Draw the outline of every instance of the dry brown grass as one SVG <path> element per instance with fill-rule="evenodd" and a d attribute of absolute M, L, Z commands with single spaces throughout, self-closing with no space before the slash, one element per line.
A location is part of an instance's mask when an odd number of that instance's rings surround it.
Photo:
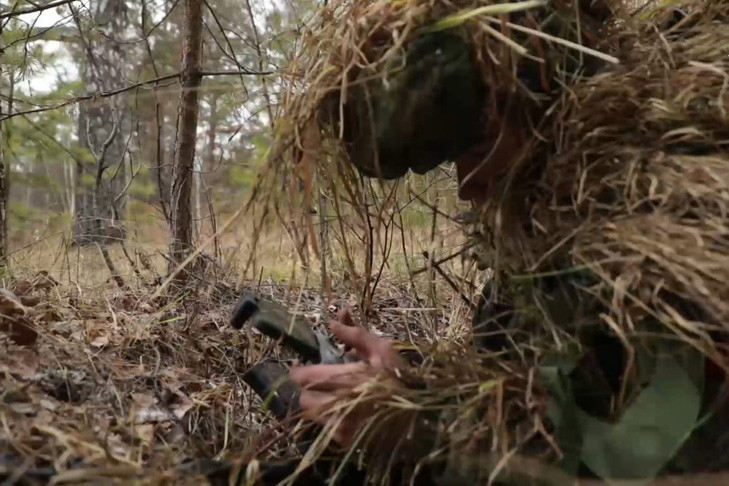
<path fill-rule="evenodd" d="M 117 289 L 111 283 L 94 288 L 86 281 L 84 287 L 64 284 L 47 290 L 33 288 L 29 279 L 14 280 L 11 288 L 29 304 L 26 315 L 13 318 L 22 322 L 22 330 L 2 333 L 0 360 L 0 425 L 0 450 L 4 455 L 0 474 L 56 469 L 56 484 L 86 484 L 98 482 L 157 484 L 192 484 L 200 478 L 188 477 L 179 467 L 185 461 L 206 458 L 271 458 L 283 454 L 292 445 L 287 430 L 260 412 L 260 401 L 241 380 L 242 373 L 262 358 L 277 355 L 274 345 L 249 332 L 238 334 L 227 324 L 237 292 L 233 291 L 234 282 L 216 281 L 214 285 L 194 284 L 181 299 L 148 301 L 155 286 L 139 282 L 131 289 Z M 406 338 L 426 335 L 433 317 L 444 325 L 451 319 L 463 319 L 465 315 L 416 311 L 419 305 L 405 290 L 396 288 L 386 281 L 382 285 L 389 299 L 377 302 L 367 325 L 382 332 Z M 323 303 L 317 291 L 296 286 L 244 281 L 242 287 L 291 306 L 298 303 L 299 310 L 321 325 L 334 314 L 329 311 L 322 314 Z M 336 304 L 358 308 L 357 295 L 336 294 Z M 99 259 L 98 271 L 109 275 Z"/>
<path fill-rule="evenodd" d="M 289 434 L 260 411 L 260 401 L 241 380 L 242 373 L 260 359 L 277 354 L 274 345 L 249 332 L 237 335 L 227 322 L 238 293 L 248 289 L 301 310 L 321 327 L 333 315 L 319 291 L 319 265 L 303 268 L 293 239 L 272 221 L 255 238 L 249 227 L 259 221 L 244 215 L 218 237 L 219 261 L 197 271 L 183 297 L 149 300 L 167 271 L 166 230 L 162 224 L 128 222 L 129 236 L 122 247 L 118 242 L 107 248 L 125 288 L 119 288 L 97 247 L 69 248 L 66 234 L 54 234 L 29 242 L 17 242 L 11 261 L 12 276 L 4 283 L 29 304 L 20 332 L 1 333 L 0 372 L 0 455 L 0 474 L 55 471 L 57 484 L 86 484 L 90 483 L 193 484 L 201 480 L 180 470 L 182 461 L 204 458 L 270 458 L 283 454 L 292 445 Z M 437 308 L 424 309 L 406 288 L 405 266 L 386 268 L 371 313 L 360 313 L 361 293 L 354 291 L 362 282 L 343 282 L 339 253 L 329 254 L 332 275 L 337 281 L 329 303 L 353 307 L 371 329 L 404 338 L 435 339 L 440 334 L 469 332 L 462 324 L 466 311 L 443 281 L 438 284 Z M 58 285 L 45 290 L 34 286 L 40 272 L 48 272 Z M 256 253 L 248 275 L 242 274 L 252 252 Z M 425 272 L 417 281 L 420 288 L 429 288 Z M 447 231 L 447 222 L 442 222 L 439 231 Z M 213 244 L 204 252 L 215 253 Z M 357 248 L 357 259 L 365 252 Z"/>

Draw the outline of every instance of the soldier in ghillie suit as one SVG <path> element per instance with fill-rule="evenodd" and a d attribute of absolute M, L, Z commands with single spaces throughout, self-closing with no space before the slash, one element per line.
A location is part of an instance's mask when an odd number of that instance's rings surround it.
<path fill-rule="evenodd" d="M 322 436 L 365 456 L 377 478 L 397 464 L 414 472 L 425 465 L 438 477 L 470 485 L 498 477 L 524 485 L 530 457 L 557 464 L 561 474 L 603 478 L 640 478 L 721 470 L 729 467 L 725 345 L 729 323 L 729 0 L 692 1 L 685 10 L 645 9 L 635 13 L 606 2 L 433 2 L 333 2 L 321 14 L 328 27 L 310 37 L 299 65 L 307 89 L 287 99 L 286 117 L 298 130 L 281 147 L 296 141 L 293 160 L 301 160 L 333 140 L 339 145 L 343 172 L 348 161 L 366 176 L 389 180 L 455 161 L 461 199 L 473 201 L 480 215 L 474 231 L 486 265 L 495 272 L 474 320 L 474 346 L 437 351 L 414 367 L 405 363 L 391 343 L 352 325 L 345 311 L 331 329 L 338 338 L 358 352 L 363 361 L 348 364 L 302 366 L 291 371 L 305 416 L 325 426 Z M 563 484 L 564 477 L 539 470 L 541 481 Z"/>

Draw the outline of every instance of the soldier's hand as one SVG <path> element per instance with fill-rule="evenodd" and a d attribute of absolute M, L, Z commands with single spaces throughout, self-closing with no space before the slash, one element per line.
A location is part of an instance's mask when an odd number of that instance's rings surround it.
<path fill-rule="evenodd" d="M 390 340 L 381 338 L 354 324 L 351 314 L 346 309 L 339 312 L 337 321 L 330 322 L 330 329 L 337 338 L 351 349 L 350 353 L 354 354 L 359 361 L 342 364 L 321 364 L 293 367 L 290 373 L 291 380 L 301 389 L 300 406 L 305 417 L 323 425 L 333 419 L 333 415 L 325 413 L 335 400 L 344 395 L 350 394 L 355 388 L 371 379 L 375 379 L 384 375 L 394 380 L 394 370 L 403 364 L 400 359 Z M 342 446 L 348 446 L 356 436 L 362 424 L 372 412 L 371 407 L 358 407 L 343 418 L 334 435 L 334 439 Z"/>

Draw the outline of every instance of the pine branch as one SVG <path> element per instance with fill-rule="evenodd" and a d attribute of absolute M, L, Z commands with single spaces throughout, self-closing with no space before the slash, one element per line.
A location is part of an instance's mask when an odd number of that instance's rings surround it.
<path fill-rule="evenodd" d="M 23 9 L 14 10 L 12 11 L 0 14 L 0 19 L 10 18 L 32 13 L 41 12 L 53 8 L 69 4 L 76 0 L 59 0 L 43 5 L 39 5 Z"/>
<path fill-rule="evenodd" d="M 168 80 L 177 79 L 181 76 L 179 72 L 132 84 L 122 88 L 74 97 L 52 106 L 47 106 L 29 110 L 10 113 L 4 116 L 0 117 L 0 123 L 6 120 L 19 116 L 23 116 L 55 110 L 74 104 L 95 99 L 107 98 L 128 92 L 138 88 Z M 200 75 L 204 77 L 225 76 L 232 75 L 239 76 L 243 75 L 250 76 L 262 76 L 274 74 L 274 71 L 259 72 L 259 71 L 246 70 L 244 71 L 221 71 L 201 72 Z"/>

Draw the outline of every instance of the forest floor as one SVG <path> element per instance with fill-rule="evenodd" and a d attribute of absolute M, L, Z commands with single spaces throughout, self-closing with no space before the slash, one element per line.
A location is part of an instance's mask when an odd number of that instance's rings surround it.
<path fill-rule="evenodd" d="M 358 295 L 337 295 L 325 304 L 316 290 L 265 282 L 253 282 L 235 291 L 235 284 L 198 285 L 177 299 L 150 299 L 155 287 L 119 288 L 110 285 L 83 291 L 77 286 L 62 285 L 42 271 L 0 290 L 0 479 L 46 482 L 52 474 L 54 484 L 82 484 L 136 480 L 153 484 L 168 482 L 179 484 L 179 466 L 187 461 L 203 458 L 237 458 L 266 451 L 268 457 L 286 449 L 287 437 L 258 407 L 259 401 L 242 380 L 242 372 L 262 358 L 278 352 L 273 343 L 249 330 L 236 332 L 228 323 L 234 305 L 243 290 L 251 290 L 266 298 L 297 307 L 317 326 L 334 317 L 338 308 L 349 305 L 357 313 Z M 426 308 L 401 287 L 384 283 L 387 299 L 377 301 L 366 325 L 375 332 L 408 338 L 423 337 L 426 329 L 446 329 L 454 317 L 440 310 Z M 199 481 L 187 475 L 185 483 Z"/>

